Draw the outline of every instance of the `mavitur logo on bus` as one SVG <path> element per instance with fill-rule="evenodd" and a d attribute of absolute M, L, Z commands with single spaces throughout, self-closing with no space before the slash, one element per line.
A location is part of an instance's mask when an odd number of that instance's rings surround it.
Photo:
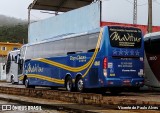
<path fill-rule="evenodd" d="M 127 41 L 132 42 L 140 42 L 141 38 L 135 37 L 134 38 L 133 34 L 126 33 L 128 34 L 126 35 L 124 34 L 121 38 L 121 35 L 117 32 L 113 32 L 110 37 L 112 41 L 113 40 L 117 41 L 117 40 L 121 42 L 124 41 L 125 42 L 129 42 Z"/>
<path fill-rule="evenodd" d="M 110 38 L 111 44 L 113 47 L 140 47 L 141 43 L 141 35 L 139 30 L 137 29 L 131 29 L 115 28 L 110 28 L 109 30 L 110 34 Z"/>

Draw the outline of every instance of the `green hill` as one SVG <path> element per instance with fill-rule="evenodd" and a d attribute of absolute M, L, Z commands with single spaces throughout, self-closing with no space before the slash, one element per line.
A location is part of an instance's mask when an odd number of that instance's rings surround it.
<path fill-rule="evenodd" d="M 9 42 L 18 43 L 23 43 L 21 44 L 29 42 L 28 41 L 28 25 L 15 25 L 13 26 L 4 26 L 0 27 L 0 42 Z"/>
<path fill-rule="evenodd" d="M 28 25 L 26 21 L 10 17 L 4 16 L 5 15 L 0 15 L 0 42 L 6 42 L 21 43 L 27 43 L 28 41 Z"/>

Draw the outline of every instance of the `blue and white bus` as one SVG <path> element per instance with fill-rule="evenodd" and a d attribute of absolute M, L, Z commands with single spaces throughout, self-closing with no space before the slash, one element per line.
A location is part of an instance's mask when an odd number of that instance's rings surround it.
<path fill-rule="evenodd" d="M 21 76 L 19 76 L 19 80 L 23 82 L 27 88 L 32 87 L 38 86 L 61 87 L 66 87 L 66 90 L 71 91 L 73 88 L 80 92 L 84 90 L 84 88 L 108 88 L 111 92 L 115 92 L 122 88 L 130 87 L 130 88 L 143 86 L 144 82 L 144 77 L 143 79 L 144 71 L 144 43 L 141 31 L 140 29 L 130 27 L 112 26 L 105 26 L 105 27 L 91 31 L 79 34 L 73 34 L 62 36 L 58 36 L 35 44 L 31 44 L 25 45 L 21 48 L 21 58 L 18 60 L 20 65 L 23 65 L 23 72 Z"/>

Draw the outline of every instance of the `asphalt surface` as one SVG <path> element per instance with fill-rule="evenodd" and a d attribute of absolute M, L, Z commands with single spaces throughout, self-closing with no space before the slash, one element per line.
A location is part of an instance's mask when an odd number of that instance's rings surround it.
<path fill-rule="evenodd" d="M 26 105 L 30 106 L 31 105 L 37 105 L 42 107 L 42 110 L 36 111 L 37 110 L 27 111 L 0 111 L 3 113 L 69 113 L 67 112 L 74 113 L 80 112 L 87 113 L 93 113 L 97 112 L 104 113 L 128 113 L 147 113 L 145 112 L 152 113 L 160 113 L 160 110 L 150 109 L 146 109 L 144 108 L 145 106 L 139 106 L 143 109 L 129 109 L 131 108 L 125 109 L 125 107 L 129 107 L 126 104 L 122 105 L 114 105 L 114 107 L 109 105 L 105 105 L 100 107 L 91 105 L 83 105 L 72 103 L 65 102 L 53 100 L 43 99 L 38 98 L 28 97 L 13 95 L 4 94 L 0 94 L 0 103 L 3 104 L 19 104 L 23 106 Z M 118 103 L 118 101 L 123 101 L 123 103 L 129 103 L 128 100 L 132 100 L 133 104 L 136 101 L 143 105 L 143 102 L 146 106 L 147 103 L 145 103 L 146 101 L 149 102 L 147 101 L 151 102 L 147 104 L 149 104 L 153 102 L 160 103 L 160 92 L 158 91 L 151 91 L 141 90 L 143 91 L 133 92 L 124 92 L 116 96 L 114 96 L 107 92 L 105 95 L 103 95 L 104 100 L 108 101 L 111 100 Z M 8 83 L 0 82 L 0 86 L 15 87 L 20 88 L 24 88 L 24 86 L 22 85 L 13 85 L 10 83 Z M 43 89 L 43 87 L 36 87 L 38 88 Z M 49 88 L 44 88 L 47 89 L 52 90 Z M 152 107 L 158 107 L 156 106 L 158 105 L 154 106 Z M 137 106 L 138 108 L 138 105 L 134 105 Z M 62 90 L 64 89 L 59 89 Z"/>

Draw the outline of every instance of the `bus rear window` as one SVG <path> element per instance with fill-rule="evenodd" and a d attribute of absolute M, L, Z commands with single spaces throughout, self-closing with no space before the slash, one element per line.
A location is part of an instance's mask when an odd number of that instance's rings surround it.
<path fill-rule="evenodd" d="M 141 42 L 142 38 L 141 35 L 141 31 L 140 29 L 123 27 L 119 27 L 113 26 L 115 27 L 111 26 L 113 27 L 108 27 L 109 31 L 109 36 L 110 42 L 112 47 L 117 47 L 122 48 L 126 47 L 131 48 L 140 48 L 141 46 Z"/>

